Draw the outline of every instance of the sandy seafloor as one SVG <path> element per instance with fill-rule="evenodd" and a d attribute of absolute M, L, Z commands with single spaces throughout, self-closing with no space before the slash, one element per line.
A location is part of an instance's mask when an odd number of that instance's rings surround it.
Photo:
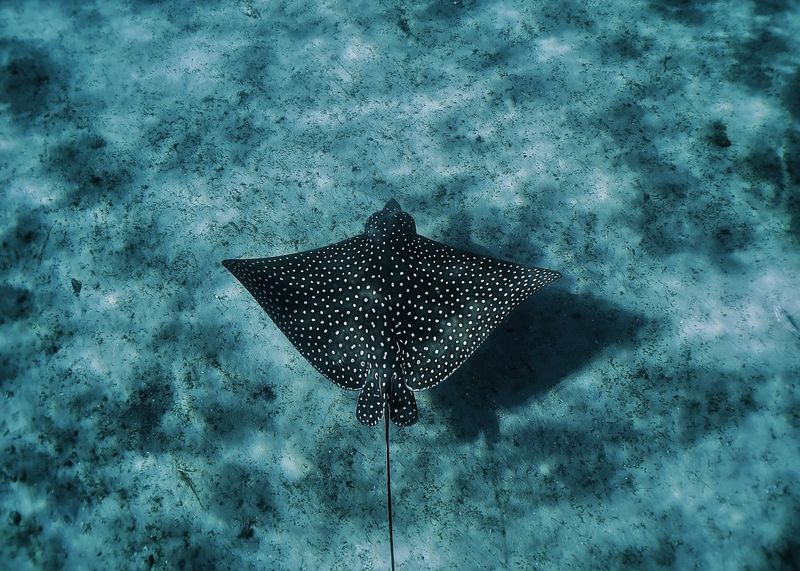
<path fill-rule="evenodd" d="M 368 216 L 393 196 L 416 218 L 419 233 L 457 247 L 562 272 L 565 277 L 530 300 L 447 382 L 419 395 L 421 422 L 392 435 L 398 569 L 792 569 L 800 559 L 800 11 L 798 1 L 499 1 L 347 2 L 3 2 L 0 8 L 0 385 L 0 569 L 388 569 L 382 432 L 356 423 L 354 393 L 339 390 L 310 367 L 219 262 L 224 258 L 278 255 L 324 245 L 360 233 Z"/>

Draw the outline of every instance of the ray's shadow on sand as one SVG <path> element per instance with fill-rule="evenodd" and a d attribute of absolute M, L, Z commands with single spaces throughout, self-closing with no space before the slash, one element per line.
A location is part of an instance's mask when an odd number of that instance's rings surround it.
<path fill-rule="evenodd" d="M 631 344 L 645 321 L 641 316 L 626 311 L 593 296 L 575 296 L 556 288 L 538 293 L 511 314 L 464 365 L 449 379 L 427 395 L 432 407 L 449 423 L 454 435 L 461 441 L 475 440 L 482 432 L 491 443 L 499 437 L 498 412 L 523 406 L 532 399 L 544 394 L 573 372 L 583 367 L 607 346 Z"/>

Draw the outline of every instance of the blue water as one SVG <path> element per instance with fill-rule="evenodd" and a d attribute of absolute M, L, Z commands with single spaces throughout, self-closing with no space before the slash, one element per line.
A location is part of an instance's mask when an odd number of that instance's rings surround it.
<path fill-rule="evenodd" d="M 366 218 L 393 197 L 415 217 L 420 234 L 462 249 L 559 271 L 565 276 L 522 306 L 448 382 L 417 395 L 421 421 L 391 436 L 397 569 L 793 569 L 800 560 L 800 126 L 800 5 L 797 1 L 607 2 L 242 2 L 4 2 L 0 7 L 0 569 L 388 569 L 383 434 L 355 421 L 355 393 L 342 391 L 310 367 L 220 263 L 224 258 L 271 256 L 319 247 L 360 233 Z"/>

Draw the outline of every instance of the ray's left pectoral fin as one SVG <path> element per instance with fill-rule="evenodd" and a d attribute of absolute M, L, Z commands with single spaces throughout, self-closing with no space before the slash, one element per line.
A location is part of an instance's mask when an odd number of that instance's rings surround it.
<path fill-rule="evenodd" d="M 361 290 L 369 290 L 371 275 L 377 272 L 364 236 L 357 236 L 325 247 L 294 254 L 265 258 L 223 260 L 223 266 L 239 280 L 297 350 L 324 376 L 344 389 L 359 390 L 368 371 L 363 359 L 364 339 L 369 335 L 378 335 L 377 331 L 368 327 L 378 301 L 373 294 L 363 295 Z"/>
<path fill-rule="evenodd" d="M 418 411 L 415 397 L 413 391 L 403 383 L 398 383 L 393 386 L 390 404 L 390 419 L 397 425 L 402 427 L 413 425 L 418 419 Z"/>
<path fill-rule="evenodd" d="M 379 382 L 375 379 L 369 379 L 361 390 L 357 402 L 356 415 L 359 422 L 367 426 L 374 426 L 378 424 L 383 417 L 384 411 L 384 399 Z"/>

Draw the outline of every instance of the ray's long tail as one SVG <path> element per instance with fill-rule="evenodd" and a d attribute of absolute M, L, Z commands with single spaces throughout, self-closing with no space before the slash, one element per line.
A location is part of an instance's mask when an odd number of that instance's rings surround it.
<path fill-rule="evenodd" d="M 393 526 L 392 505 L 391 482 L 390 453 L 389 445 L 390 441 L 389 426 L 390 422 L 389 399 L 386 399 L 385 412 L 384 410 L 385 432 L 386 456 L 387 492 L 388 524 L 391 565 L 391 570 L 395 571 L 395 558 L 394 549 Z"/>

